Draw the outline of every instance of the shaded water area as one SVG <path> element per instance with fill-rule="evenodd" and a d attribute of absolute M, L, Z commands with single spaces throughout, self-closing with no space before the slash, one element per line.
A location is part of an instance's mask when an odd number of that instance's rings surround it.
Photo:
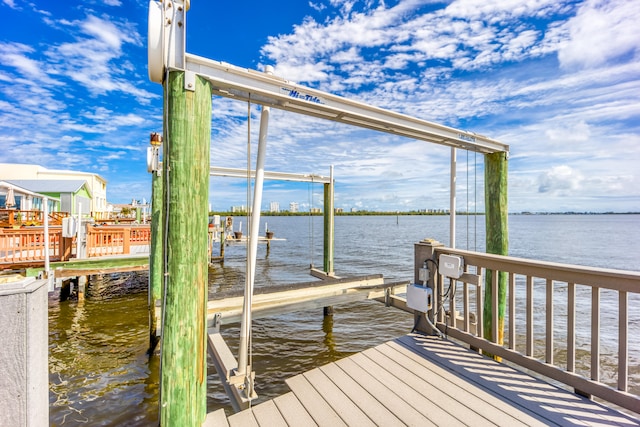
<path fill-rule="evenodd" d="M 158 425 L 159 356 L 147 354 L 148 340 L 147 275 L 130 273 L 111 277 L 110 282 L 93 288 L 85 301 L 72 300 L 59 303 L 58 292 L 49 296 L 50 425 L 135 426 Z M 296 312 L 254 321 L 252 356 L 260 402 L 288 391 L 284 379 L 408 333 L 412 326 L 412 316 L 374 301 L 335 306 L 334 318 L 323 318 L 322 312 Z M 510 252 L 513 256 L 600 267 L 639 270 L 640 215 L 567 215 L 537 216 L 510 216 Z M 448 216 L 380 216 L 376 217 L 336 217 L 335 272 L 343 276 L 383 273 L 387 280 L 404 280 L 412 277 L 414 243 L 428 237 L 448 244 Z M 309 264 L 322 267 L 322 217 L 266 217 L 269 228 L 286 241 L 273 241 L 269 253 L 263 244 L 258 251 L 256 287 L 310 281 Z M 209 268 L 209 299 L 222 290 L 243 288 L 245 273 L 245 247 L 227 246 L 225 263 Z M 631 392 L 640 393 L 640 300 L 629 298 L 629 360 Z M 458 248 L 484 250 L 484 217 L 458 217 Z M 208 410 L 224 407 L 230 413 L 229 402 L 210 363 L 208 381 Z M 617 336 L 610 336 L 603 326 L 602 347 L 603 381 L 614 378 L 611 369 L 617 347 Z M 617 295 L 609 297 L 602 291 L 602 325 L 617 324 Z M 578 331 L 578 357 L 583 356 L 583 368 L 588 362 L 589 339 L 588 325 Z M 223 333 L 235 354 L 238 337 L 238 325 L 223 325 Z M 556 324 L 555 338 L 559 349 L 564 339 L 564 323 L 560 319 Z M 536 300 L 536 322 L 544 326 L 544 292 L 539 305 Z M 579 304 L 591 305 L 588 292 L 578 289 Z M 537 339 L 544 340 L 544 327 L 536 328 L 541 334 Z M 558 301 L 562 300 L 562 289 L 558 289 Z M 554 314 L 562 319 L 561 309 Z"/>

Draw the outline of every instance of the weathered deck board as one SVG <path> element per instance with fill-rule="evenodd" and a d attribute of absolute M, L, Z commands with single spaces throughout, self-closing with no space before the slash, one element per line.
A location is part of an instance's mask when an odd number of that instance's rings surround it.
<path fill-rule="evenodd" d="M 546 424 L 566 425 L 569 420 L 573 423 L 588 425 L 640 425 L 639 421 L 595 402 L 525 374 L 515 369 L 472 352 L 449 341 L 432 340 L 418 337 L 406 336 L 396 340 L 412 350 L 418 350 L 423 359 L 453 371 L 465 382 L 488 391 L 512 408 L 512 413 L 522 419 L 522 414 L 527 412 L 540 419 Z"/>
<path fill-rule="evenodd" d="M 394 340 L 344 359 L 291 378 L 287 382 L 292 392 L 229 417 L 229 426 L 275 426 L 279 425 L 322 426 L 410 425 L 423 426 L 480 426 L 499 425 L 518 426 L 575 425 L 598 426 L 640 426 L 639 420 L 552 385 L 448 341 L 412 334 Z"/>
<path fill-rule="evenodd" d="M 293 393 L 289 392 L 274 399 L 274 402 L 282 414 L 289 426 L 290 425 L 294 425 L 298 427 L 315 427 L 319 424 L 315 423 L 305 408 Z"/>

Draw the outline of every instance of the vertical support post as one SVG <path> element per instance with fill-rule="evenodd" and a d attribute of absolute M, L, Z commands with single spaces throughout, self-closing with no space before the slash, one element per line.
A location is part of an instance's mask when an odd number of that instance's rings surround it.
<path fill-rule="evenodd" d="M 455 147 L 451 147 L 451 152 L 450 184 L 450 247 L 455 249 L 456 245 L 456 193 L 457 171 L 457 152 Z"/>
<path fill-rule="evenodd" d="M 132 230 L 130 226 L 127 226 L 122 228 L 123 236 L 123 254 L 130 254 L 131 238 L 131 230 Z"/>
<path fill-rule="evenodd" d="M 87 276 L 83 275 L 77 277 L 77 293 L 78 301 L 84 301 L 85 297 L 86 290 L 87 284 Z"/>
<path fill-rule="evenodd" d="M 9 326 L 5 329 L 0 350 L 0 364 L 2 371 L 0 378 L 0 412 L 2 416 L 0 426 L 18 426 L 31 427 L 49 425 L 48 354 L 47 348 L 48 322 L 47 281 L 33 278 L 25 278 L 19 281 L 4 283 L 0 289 L 0 324 Z"/>
<path fill-rule="evenodd" d="M 507 194 L 507 175 L 508 167 L 507 152 L 497 152 L 485 155 L 485 206 L 486 228 L 486 252 L 491 254 L 508 255 L 508 217 Z M 484 338 L 499 344 L 504 344 L 504 319 L 506 304 L 507 272 L 488 271 L 486 275 L 483 322 L 484 326 Z M 493 274 L 498 274 L 497 307 L 494 308 L 491 283 L 493 283 Z M 497 322 L 498 337 L 493 337 L 493 312 L 498 309 Z"/>
<path fill-rule="evenodd" d="M 49 251 L 50 251 L 49 228 L 49 220 L 48 201 L 48 197 L 43 197 L 43 213 L 44 219 L 43 217 L 44 231 L 44 240 L 45 262 L 44 267 L 45 273 L 48 278 L 50 267 L 50 256 Z"/>
<path fill-rule="evenodd" d="M 330 183 L 324 185 L 324 266 L 324 271 L 329 275 L 334 275 L 334 190 L 333 165 L 330 166 Z"/>
<path fill-rule="evenodd" d="M 195 77 L 192 90 L 185 90 L 185 71 L 170 71 L 164 84 L 167 110 L 165 114 L 163 174 L 165 178 L 164 188 L 166 224 L 165 237 L 166 241 L 165 268 L 164 322 L 162 330 L 160 404 L 160 425 L 165 426 L 199 426 L 205 420 L 206 411 L 206 305 L 208 270 L 207 250 L 209 170 L 210 152 L 211 94 L 210 83 L 199 77 Z"/>
<path fill-rule="evenodd" d="M 224 226 L 220 234 L 220 254 L 221 262 L 224 262 L 225 250 L 226 234 L 226 230 Z"/>
<path fill-rule="evenodd" d="M 82 223 L 82 207 L 78 202 L 77 209 L 77 218 L 76 241 L 76 258 L 81 259 L 85 257 L 82 241 L 83 240 Z"/>
<path fill-rule="evenodd" d="M 426 239 L 418 243 L 414 244 L 414 283 L 420 283 L 419 276 L 419 271 L 425 264 L 428 259 L 434 260 L 437 258 L 436 253 L 436 248 L 445 246 L 436 240 Z M 436 268 L 429 268 L 429 278 L 427 286 L 433 290 L 433 302 L 432 309 L 426 314 L 432 319 L 434 324 L 440 319 L 434 319 L 435 313 L 439 311 L 440 297 L 438 292 Z M 435 332 L 431 326 L 417 311 L 414 315 L 415 330 L 421 331 L 431 335 Z"/>
<path fill-rule="evenodd" d="M 161 170 L 152 172 L 152 194 L 151 207 L 152 211 L 151 230 L 150 258 L 149 271 L 149 285 L 148 296 L 150 327 L 150 348 L 153 349 L 157 343 L 158 338 L 157 333 L 161 317 L 161 313 L 156 313 L 156 308 L 162 299 L 163 269 L 163 244 L 164 238 L 163 231 L 164 227 L 163 202 L 163 182 Z"/>
<path fill-rule="evenodd" d="M 249 225 L 249 268 L 246 280 L 243 309 L 243 315 L 241 323 L 238 363 L 238 375 L 245 375 L 246 397 L 250 399 L 253 397 L 253 384 L 250 369 L 249 350 L 252 319 L 251 315 L 252 305 L 252 296 L 254 287 L 260 218 L 264 177 L 264 171 L 270 107 L 263 105 L 261 115 L 258 148 L 255 171 L 254 195 L 253 200 L 251 221 Z M 265 72 L 269 74 L 273 74 L 272 66 L 267 66 Z"/>

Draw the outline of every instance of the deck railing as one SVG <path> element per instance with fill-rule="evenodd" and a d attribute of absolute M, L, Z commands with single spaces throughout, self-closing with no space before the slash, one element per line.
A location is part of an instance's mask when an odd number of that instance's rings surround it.
<path fill-rule="evenodd" d="M 636 412 L 640 412 L 639 384 L 632 384 L 635 393 L 629 393 L 629 336 L 633 336 L 634 350 L 638 352 L 638 338 L 640 334 L 640 272 L 634 272 L 586 267 L 538 261 L 480 253 L 435 246 L 435 260 L 441 254 L 459 255 L 464 259 L 465 273 L 458 281 L 439 275 L 435 278 L 434 303 L 435 322 L 439 330 L 476 348 L 492 354 L 570 386 L 578 393 L 599 398 Z M 492 340 L 483 339 L 484 314 L 483 310 L 484 278 L 491 276 L 493 307 L 498 307 L 498 281 L 501 274 L 506 276 L 506 293 L 507 301 L 504 317 L 504 343 L 498 344 L 498 309 L 492 309 Z M 630 299 L 634 308 L 630 319 L 629 313 Z M 603 369 L 602 359 L 608 361 Z"/>
<path fill-rule="evenodd" d="M 151 241 L 150 225 L 140 225 L 138 226 L 88 226 L 86 237 L 86 251 L 87 257 L 93 257 L 109 255 L 124 255 L 139 252 L 146 252 Z"/>
<path fill-rule="evenodd" d="M 32 227 L 19 229 L 0 229 L 0 264 L 7 266 L 28 264 L 40 262 L 44 262 L 45 256 L 45 234 L 42 228 L 33 228 Z M 65 253 L 61 227 L 55 228 L 51 227 L 49 231 L 49 256 L 51 261 L 58 261 L 62 260 Z"/>
<path fill-rule="evenodd" d="M 0 209 L 0 227 L 38 226 L 43 225 L 44 214 L 43 211 L 37 210 L 26 210 L 4 209 Z M 61 225 L 62 219 L 69 216 L 69 212 L 51 212 L 49 215 L 49 225 Z"/>
<path fill-rule="evenodd" d="M 149 225 L 127 226 L 99 226 L 87 225 L 86 232 L 86 257 L 94 257 L 112 255 L 143 254 L 148 252 L 151 238 Z M 45 258 L 44 229 L 40 227 L 23 227 L 18 229 L 0 228 L 0 269 L 7 268 L 18 268 L 44 264 Z M 62 238 L 62 226 L 51 226 L 49 230 L 49 253 L 50 261 L 66 261 L 74 254 L 78 253 L 76 247 L 76 238 Z"/>

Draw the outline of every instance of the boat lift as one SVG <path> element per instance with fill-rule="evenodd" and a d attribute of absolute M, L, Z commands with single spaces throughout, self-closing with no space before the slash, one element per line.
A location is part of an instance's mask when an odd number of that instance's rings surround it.
<path fill-rule="evenodd" d="M 451 167 L 451 218 L 452 236 L 455 236 L 455 150 L 459 148 L 485 154 L 510 151 L 508 145 L 479 134 L 442 125 L 384 109 L 304 86 L 273 75 L 273 67 L 267 66 L 264 72 L 248 69 L 186 53 L 186 13 L 190 4 L 190 0 L 161 1 L 151 1 L 149 9 L 148 56 L 149 76 L 152 81 L 162 83 L 170 70 L 184 72 L 184 89 L 190 91 L 195 90 L 197 75 L 210 83 L 214 95 L 262 105 L 259 141 L 255 175 L 255 187 L 250 235 L 249 269 L 247 279 L 241 330 L 241 342 L 236 373 L 229 380 L 236 388 L 236 395 L 244 395 L 245 402 L 254 398 L 253 377 L 247 358 L 249 341 L 247 336 L 251 323 L 251 297 L 253 293 L 253 283 L 263 181 L 265 177 L 264 164 L 269 113 L 271 107 L 320 118 L 451 147 L 452 156 Z M 452 237 L 452 248 L 456 244 Z"/>

